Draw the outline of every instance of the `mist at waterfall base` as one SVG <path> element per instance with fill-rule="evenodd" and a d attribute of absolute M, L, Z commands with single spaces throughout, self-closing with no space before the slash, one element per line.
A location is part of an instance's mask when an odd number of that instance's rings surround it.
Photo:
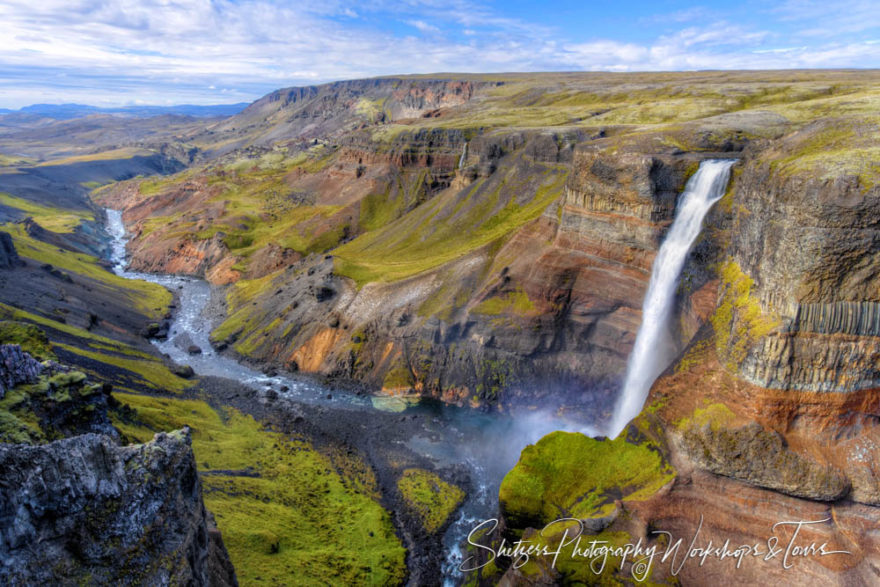
<path fill-rule="evenodd" d="M 560 416 L 560 406 L 534 405 L 511 406 L 505 413 L 487 413 L 468 408 L 461 408 L 434 401 L 421 401 L 406 408 L 403 415 L 416 415 L 423 423 L 423 432 L 409 440 L 408 447 L 416 453 L 429 458 L 439 466 L 467 466 L 472 485 L 465 501 L 443 538 L 446 557 L 443 565 L 444 585 L 462 584 L 468 577 L 457 569 L 462 561 L 461 544 L 470 531 L 483 521 L 498 516 L 498 492 L 502 479 L 516 463 L 523 448 L 553 431 L 564 430 L 596 436 L 598 431 L 585 423 L 580 414 L 564 417 Z M 151 341 L 158 349 L 176 363 L 190 365 L 197 375 L 230 378 L 261 392 L 271 387 L 280 397 L 291 401 L 322 405 L 336 409 L 368 412 L 377 408 L 372 398 L 332 389 L 306 376 L 292 374 L 269 376 L 215 351 L 210 342 L 212 319 L 205 314 L 212 295 L 212 286 L 204 280 L 192 277 L 134 272 L 126 268 L 126 234 L 120 210 L 106 209 L 107 230 L 111 237 L 111 258 L 115 273 L 123 277 L 159 283 L 177 294 L 177 305 L 167 339 Z M 202 350 L 201 354 L 190 355 L 187 348 L 193 344 Z"/>
<path fill-rule="evenodd" d="M 652 273 L 642 309 L 642 320 L 633 349 L 628 360 L 626 376 L 607 433 L 610 438 L 616 438 L 631 420 L 641 412 L 653 381 L 674 361 L 678 346 L 671 332 L 670 323 L 674 310 L 678 281 L 689 252 L 701 230 L 703 219 L 713 204 L 723 197 L 734 160 L 708 160 L 701 163 L 696 173 L 691 177 L 679 199 L 674 222 L 659 250 L 652 267 Z"/>

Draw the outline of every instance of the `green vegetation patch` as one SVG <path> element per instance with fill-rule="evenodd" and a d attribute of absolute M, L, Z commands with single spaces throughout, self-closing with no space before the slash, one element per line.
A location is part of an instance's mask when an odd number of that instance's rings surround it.
<path fill-rule="evenodd" d="M 515 291 L 486 299 L 473 308 L 472 312 L 492 316 L 496 316 L 504 314 L 513 314 L 524 316 L 533 313 L 536 309 L 533 303 L 525 292 L 521 288 Z"/>
<path fill-rule="evenodd" d="M 42 375 L 37 382 L 30 384 L 21 384 L 8 391 L 0 401 L 0 443 L 41 444 L 87 431 L 96 407 L 92 400 L 101 397 L 101 386 L 88 382 L 85 374 L 77 370 L 50 375 Z"/>
<path fill-rule="evenodd" d="M 662 457 L 657 446 L 645 439 L 636 444 L 629 442 L 623 435 L 614 440 L 596 440 L 581 434 L 558 431 L 543 437 L 539 442 L 524 449 L 518 463 L 505 477 L 500 488 L 500 501 L 506 517 L 513 528 L 540 527 L 559 518 L 570 517 L 583 519 L 608 515 L 613 509 L 614 499 L 646 500 L 674 478 L 676 472 Z"/>
<path fill-rule="evenodd" d="M 265 341 L 265 334 L 282 323 L 277 317 L 267 328 L 254 330 L 255 325 L 260 323 L 269 313 L 250 303 L 273 288 L 275 278 L 280 274 L 276 272 L 257 279 L 245 280 L 238 280 L 227 292 L 226 298 L 228 311 L 227 318 L 210 334 L 213 341 L 231 341 L 238 338 L 241 333 L 248 330 L 248 335 L 235 345 L 235 349 L 244 354 L 253 352 L 261 342 Z"/>
<path fill-rule="evenodd" d="M 44 206 L 0 191 L 0 205 L 14 208 L 32 217 L 42 227 L 54 232 L 63 233 L 70 233 L 83 221 L 94 221 L 94 214 L 86 210 L 71 210 Z"/>
<path fill-rule="evenodd" d="M 457 486 L 447 483 L 434 473 L 420 469 L 407 469 L 402 474 L 397 483 L 398 488 L 408 507 L 416 513 L 426 531 L 433 534 L 440 529 L 463 501 L 465 495 L 462 489 Z"/>
<path fill-rule="evenodd" d="M 157 359 L 148 356 L 132 357 L 88 350 L 77 346 L 59 343 L 57 347 L 75 355 L 130 372 L 134 385 L 163 392 L 180 393 L 187 388 L 193 385 L 193 381 L 182 378 L 172 373 L 166 365 Z M 95 376 L 102 376 L 101 372 L 95 372 Z"/>
<path fill-rule="evenodd" d="M 19 344 L 23 350 L 39 360 L 55 359 L 55 355 L 52 352 L 50 343 L 45 333 L 35 325 L 22 322 L 6 320 L 0 320 L 0 344 Z"/>
<path fill-rule="evenodd" d="M 736 418 L 735 413 L 726 405 L 722 403 L 711 403 L 702 408 L 697 408 L 691 416 L 687 418 L 683 418 L 675 423 L 676 427 L 681 430 L 693 427 L 700 428 L 708 425 L 714 433 L 723 428 L 728 428 Z"/>
<path fill-rule="evenodd" d="M 394 585 L 402 583 L 405 573 L 405 550 L 396 536 L 389 515 L 375 500 L 373 490 L 362 480 L 355 482 L 338 469 L 331 458 L 318 452 L 307 442 L 291 440 L 281 434 L 269 431 L 250 417 L 232 409 L 217 411 L 203 401 L 118 394 L 118 399 L 137 411 L 136 423 L 114 422 L 129 438 L 142 442 L 149 440 L 156 431 L 176 429 L 188 424 L 192 429 L 192 445 L 200 472 L 206 506 L 214 513 L 241 584 L 334 585 Z"/>
<path fill-rule="evenodd" d="M 719 357 L 727 359 L 723 362 L 729 370 L 735 370 L 745 359 L 750 348 L 779 325 L 779 320 L 763 314 L 759 301 L 751 293 L 754 282 L 740 267 L 734 260 L 728 260 L 720 266 L 721 283 L 719 287 L 719 302 L 715 312 L 710 319 L 715 333 L 716 347 Z"/>

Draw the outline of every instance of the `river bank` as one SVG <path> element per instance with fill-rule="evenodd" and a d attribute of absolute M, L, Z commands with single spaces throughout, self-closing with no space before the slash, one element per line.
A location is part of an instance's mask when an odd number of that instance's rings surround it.
<path fill-rule="evenodd" d="M 428 400 L 413 402 L 368 394 L 362 386 L 326 385 L 306 375 L 265 373 L 216 350 L 210 342 L 210 331 L 223 307 L 210 284 L 199 279 L 170 275 L 158 275 L 127 271 L 125 250 L 126 236 L 120 212 L 107 209 L 107 229 L 112 238 L 110 256 L 117 274 L 132 279 L 143 279 L 163 285 L 175 294 L 175 309 L 164 329 L 168 337 L 152 342 L 171 362 L 192 367 L 201 384 L 188 393 L 219 407 L 233 407 L 286 434 L 305 436 L 327 451 L 342 451 L 356 456 L 374 471 L 381 493 L 380 503 L 390 512 L 396 528 L 407 549 L 408 584 L 461 584 L 466 578 L 458 569 L 461 542 L 480 521 L 497 516 L 500 480 L 516 462 L 522 448 L 551 431 L 562 428 L 579 429 L 583 426 L 559 419 L 552 413 L 536 410 L 516 415 L 484 412 Z M 400 471 L 415 467 L 433 472 L 447 482 L 465 489 L 466 497 L 460 509 L 438 530 L 429 534 L 405 504 L 398 486 Z"/>

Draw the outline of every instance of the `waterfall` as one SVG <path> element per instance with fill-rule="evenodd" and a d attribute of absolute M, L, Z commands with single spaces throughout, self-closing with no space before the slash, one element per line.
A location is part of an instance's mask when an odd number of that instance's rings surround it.
<path fill-rule="evenodd" d="M 703 219 L 713 204 L 723 196 L 728 182 L 732 160 L 708 160 L 703 162 L 689 181 L 679 199 L 675 219 L 653 263 L 651 278 L 643 305 L 643 316 L 632 353 L 629 357 L 625 381 L 616 405 L 609 430 L 609 437 L 614 438 L 640 413 L 652 384 L 673 360 L 676 346 L 670 331 L 670 321 L 673 311 L 678 280 L 689 251 L 700 232 Z"/>
<path fill-rule="evenodd" d="M 468 149 L 468 144 L 466 141 L 463 146 L 463 150 L 459 160 L 458 169 L 462 169 L 467 159 Z"/>

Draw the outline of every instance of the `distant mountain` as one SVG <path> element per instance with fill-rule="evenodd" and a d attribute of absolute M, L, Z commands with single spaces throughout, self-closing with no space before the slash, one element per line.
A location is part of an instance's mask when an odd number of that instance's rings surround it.
<path fill-rule="evenodd" d="M 170 114 L 198 117 L 225 117 L 235 115 L 247 107 L 249 103 L 237 103 L 235 104 L 202 105 L 146 106 L 133 106 L 110 108 L 106 108 L 77 104 L 36 104 L 24 107 L 18 110 L 0 109 L 0 115 L 18 114 L 36 116 L 61 120 L 65 120 L 97 114 L 117 114 L 141 118 Z"/>

